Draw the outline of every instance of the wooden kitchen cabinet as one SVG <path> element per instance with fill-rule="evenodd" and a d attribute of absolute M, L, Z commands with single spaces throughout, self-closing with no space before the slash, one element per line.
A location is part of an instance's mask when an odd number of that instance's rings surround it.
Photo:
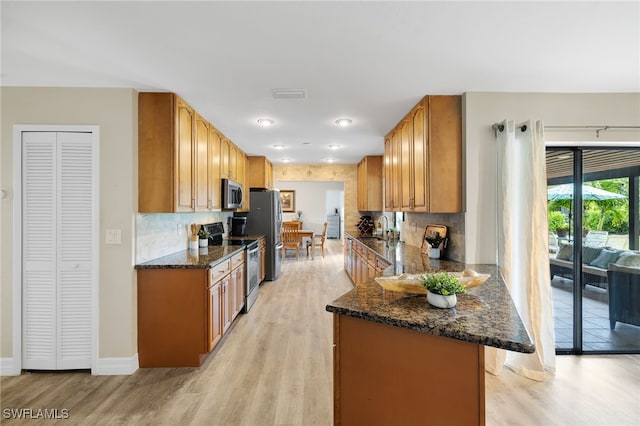
<path fill-rule="evenodd" d="M 223 334 L 222 321 L 222 285 L 220 281 L 210 285 L 209 292 L 208 315 L 208 325 L 207 329 L 208 335 L 208 351 L 210 352 L 220 340 Z"/>
<path fill-rule="evenodd" d="M 194 157 L 194 192 L 195 196 L 194 207 L 196 211 L 209 211 L 211 202 L 209 173 L 215 170 L 209 170 L 210 159 L 209 148 L 209 123 L 199 114 L 195 113 L 195 135 L 194 146 L 195 150 Z"/>
<path fill-rule="evenodd" d="M 245 302 L 245 291 L 246 287 L 245 278 L 245 252 L 234 255 L 231 259 L 231 287 L 230 291 L 232 292 L 230 301 L 231 313 L 231 321 L 241 312 Z"/>
<path fill-rule="evenodd" d="M 154 213 L 189 212 L 195 210 L 194 157 L 195 148 L 194 141 L 195 111 L 179 97 L 171 93 L 152 93 L 144 92 L 139 94 L 138 106 L 139 192 L 139 213 Z"/>
<path fill-rule="evenodd" d="M 150 268 L 138 269 L 138 354 L 140 367 L 189 367 L 200 366 L 208 354 L 220 341 L 244 306 L 245 298 L 245 252 L 242 251 L 208 268 Z"/>
<path fill-rule="evenodd" d="M 223 135 L 221 145 L 221 177 L 235 181 L 239 183 L 238 164 L 238 154 L 239 148 Z"/>
<path fill-rule="evenodd" d="M 248 165 L 247 169 L 252 171 L 247 174 L 247 184 L 248 188 L 273 189 L 273 167 L 271 162 L 265 156 L 248 156 Z"/>
<path fill-rule="evenodd" d="M 246 169 L 246 154 L 225 137 L 184 101 L 174 93 L 158 93 L 144 92 L 139 94 L 138 107 L 138 132 L 139 190 L 138 211 L 142 213 L 166 213 L 221 210 L 221 178 L 229 178 L 237 181 L 244 185 Z M 248 210 L 248 198 L 242 209 Z"/>
<path fill-rule="evenodd" d="M 334 425 L 472 425 L 485 426 L 485 378 L 484 347 L 480 344 L 468 342 L 334 313 L 333 318 L 333 349 Z M 442 365 L 456 367 L 447 368 Z"/>
<path fill-rule="evenodd" d="M 236 163 L 238 179 L 237 180 L 242 186 L 244 195 L 241 208 L 238 209 L 238 211 L 243 212 L 249 212 L 249 203 L 250 199 L 248 186 L 247 184 L 248 158 L 246 154 L 242 151 L 239 148 L 236 152 Z"/>
<path fill-rule="evenodd" d="M 382 172 L 383 156 L 365 156 L 359 163 L 357 167 L 357 186 L 358 190 L 357 195 L 357 202 L 358 210 L 365 211 L 382 211 Z"/>
<path fill-rule="evenodd" d="M 216 211 L 220 211 L 222 207 L 221 190 L 221 135 L 214 126 L 209 125 L 209 135 L 208 139 L 209 145 L 209 171 L 208 175 L 209 179 L 209 201 L 210 209 Z"/>
<path fill-rule="evenodd" d="M 412 212 L 453 213 L 462 211 L 462 147 L 461 96 L 425 96 L 398 124 L 385 138 L 385 179 L 390 179 L 385 184 L 385 207 L 389 209 Z"/>
<path fill-rule="evenodd" d="M 138 355 L 140 367 L 191 367 L 200 365 L 209 351 L 210 340 L 208 327 L 209 321 L 209 277 L 207 269 L 139 269 L 137 274 L 138 328 Z"/>
<path fill-rule="evenodd" d="M 382 275 L 383 271 L 391 264 L 388 261 L 365 246 L 356 239 L 347 237 L 345 242 L 344 255 L 344 260 L 345 270 L 354 284 L 361 284 L 368 281 L 371 278 Z"/>
<path fill-rule="evenodd" d="M 225 280 L 228 282 L 230 275 L 230 260 L 228 259 L 209 269 L 209 300 L 208 309 L 209 315 L 207 319 L 208 337 L 208 350 L 211 351 L 223 336 L 225 329 L 225 306 L 224 299 L 228 284 L 225 286 Z"/>

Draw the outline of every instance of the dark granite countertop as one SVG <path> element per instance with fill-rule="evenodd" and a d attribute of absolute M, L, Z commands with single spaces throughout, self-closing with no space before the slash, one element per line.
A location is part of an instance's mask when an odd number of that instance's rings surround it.
<path fill-rule="evenodd" d="M 425 295 L 412 295 L 384 290 L 372 279 L 360 285 L 326 306 L 326 311 L 399 327 L 518 352 L 534 353 L 535 347 L 518 313 L 507 289 L 499 274 L 497 266 L 469 264 L 443 259 L 431 259 L 418 248 L 400 243 L 392 244 L 370 238 L 359 238 L 356 233 L 344 236 L 354 238 L 392 264 L 384 271 L 383 275 L 395 275 L 403 273 L 415 274 L 440 271 L 459 272 L 469 267 L 480 273 L 492 274 L 490 278 L 480 286 L 470 289 L 467 294 L 460 294 L 455 309 L 441 309 L 429 305 Z"/>
<path fill-rule="evenodd" d="M 185 250 L 161 257 L 142 263 L 135 265 L 135 269 L 207 269 L 236 254 L 243 251 L 245 247 L 241 245 L 230 246 L 223 243 L 222 245 L 210 246 L 206 248 L 200 248 L 197 250 Z"/>

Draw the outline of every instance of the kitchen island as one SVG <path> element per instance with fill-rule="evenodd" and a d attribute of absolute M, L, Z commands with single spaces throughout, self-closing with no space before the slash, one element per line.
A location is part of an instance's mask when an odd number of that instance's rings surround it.
<path fill-rule="evenodd" d="M 484 345 L 525 353 L 533 353 L 535 348 L 518 314 L 508 291 L 499 274 L 497 267 L 492 265 L 471 265 L 444 259 L 430 259 L 417 248 L 400 244 L 392 244 L 371 238 L 359 238 L 352 234 L 345 237 L 354 239 L 391 263 L 383 275 L 408 274 L 443 271 L 458 272 L 468 268 L 492 275 L 485 283 L 458 297 L 458 303 L 454 309 L 441 309 L 430 306 L 424 296 L 385 291 L 372 278 L 326 306 L 326 310 L 334 314 L 334 424 L 387 424 L 484 425 Z"/>

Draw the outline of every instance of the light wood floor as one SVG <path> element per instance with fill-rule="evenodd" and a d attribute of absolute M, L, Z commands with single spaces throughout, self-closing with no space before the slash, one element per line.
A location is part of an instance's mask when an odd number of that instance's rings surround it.
<path fill-rule="evenodd" d="M 332 420 L 332 316 L 323 309 L 327 303 L 351 288 L 342 266 L 342 247 L 339 241 L 327 240 L 325 259 L 317 255 L 315 260 L 286 258 L 279 281 L 263 283 L 258 300 L 248 315 L 241 315 L 226 338 L 201 368 L 142 369 L 130 376 L 91 376 L 85 372 L 65 373 L 28 373 L 13 377 L 2 377 L 0 381 L 0 408 L 67 409 L 71 417 L 67 420 L 58 420 L 62 424 L 273 425 L 330 425 Z M 640 356 L 557 357 L 557 375 L 539 384 L 506 371 L 500 376 L 487 376 L 486 425 L 640 425 Z M 3 410 L 0 422 L 10 424 L 21 423 L 5 419 Z M 33 424 L 49 424 L 55 421 L 33 420 Z"/>

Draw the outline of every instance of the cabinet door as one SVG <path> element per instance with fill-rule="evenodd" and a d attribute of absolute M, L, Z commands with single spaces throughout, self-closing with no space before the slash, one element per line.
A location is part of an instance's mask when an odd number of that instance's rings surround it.
<path fill-rule="evenodd" d="M 266 172 L 265 181 L 266 185 L 265 185 L 267 189 L 273 189 L 273 168 L 272 163 L 267 160 L 266 159 L 265 174 Z"/>
<path fill-rule="evenodd" d="M 366 210 L 366 195 L 365 172 L 365 165 L 366 157 L 360 161 L 357 166 L 357 206 L 358 210 Z"/>
<path fill-rule="evenodd" d="M 194 154 L 193 145 L 194 110 L 178 97 L 176 97 L 176 123 L 175 130 L 176 134 L 175 138 L 176 166 L 176 193 L 175 195 L 177 212 L 188 212 L 194 210 L 194 193 L 193 166 Z"/>
<path fill-rule="evenodd" d="M 426 128 L 427 124 L 426 119 L 427 114 L 425 109 L 426 101 L 421 101 L 411 112 L 411 128 L 412 134 L 411 143 L 412 147 L 413 207 L 413 211 L 423 212 L 428 211 L 428 205 L 427 190 L 428 186 L 427 177 L 427 165 L 429 160 L 427 148 L 428 144 L 427 133 Z"/>
<path fill-rule="evenodd" d="M 223 322 L 222 313 L 223 308 L 222 301 L 222 283 L 219 281 L 213 285 L 209 289 L 208 316 L 208 351 L 211 351 L 222 337 L 222 320 Z"/>
<path fill-rule="evenodd" d="M 237 164 L 238 164 L 237 159 L 238 149 L 234 144 L 230 142 L 229 145 L 229 178 L 233 180 L 238 181 Z"/>
<path fill-rule="evenodd" d="M 233 317 L 233 289 L 231 285 L 231 275 L 226 275 L 222 280 L 222 318 L 223 334 L 226 332 L 231 324 Z"/>
<path fill-rule="evenodd" d="M 208 211 L 210 202 L 209 187 L 209 179 L 208 172 L 210 159 L 209 158 L 209 123 L 197 113 L 195 115 L 195 151 L 194 162 L 195 168 L 194 172 L 195 182 L 195 211 Z"/>
<path fill-rule="evenodd" d="M 429 199 L 429 211 L 436 213 L 450 213 L 462 211 L 462 149 L 461 96 L 430 96 L 428 109 L 429 121 L 428 135 L 429 151 L 428 189 Z"/>
<path fill-rule="evenodd" d="M 385 210 L 390 211 L 393 207 L 393 197 L 392 174 L 392 139 L 390 135 L 385 136 L 384 149 L 384 202 Z"/>
<path fill-rule="evenodd" d="M 234 303 L 235 301 L 234 309 L 234 313 L 233 318 L 235 318 L 240 312 L 244 306 L 245 298 L 245 269 L 243 264 L 234 270 L 235 278 L 235 296 Z"/>
<path fill-rule="evenodd" d="M 401 169 L 401 153 L 400 136 L 399 131 L 394 131 L 392 134 L 392 174 L 393 196 L 393 205 L 392 207 L 394 211 L 399 211 L 401 204 L 401 181 L 402 177 L 400 167 Z"/>
<path fill-rule="evenodd" d="M 220 171 L 221 178 L 225 178 L 230 179 L 230 162 L 229 164 L 231 142 L 225 137 L 221 135 L 221 148 L 220 159 L 221 169 L 220 167 L 221 173 Z"/>
<path fill-rule="evenodd" d="M 409 211 L 412 209 L 413 201 L 412 156 L 410 133 L 410 123 L 409 119 L 405 117 L 399 125 L 400 151 L 400 163 L 401 191 L 400 208 L 404 211 Z"/>
<path fill-rule="evenodd" d="M 221 210 L 221 139 L 220 135 L 213 126 L 209 126 L 209 196 L 210 201 L 209 205 L 211 210 Z"/>

